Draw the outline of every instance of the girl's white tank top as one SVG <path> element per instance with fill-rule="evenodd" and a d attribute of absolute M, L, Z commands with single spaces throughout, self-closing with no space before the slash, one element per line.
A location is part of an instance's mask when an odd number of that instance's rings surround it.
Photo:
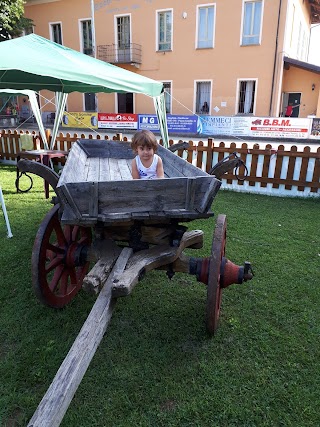
<path fill-rule="evenodd" d="M 157 167 L 159 156 L 156 154 L 154 154 L 153 162 L 149 168 L 144 167 L 141 161 L 139 156 L 135 156 L 137 168 L 140 176 L 140 179 L 156 179 L 157 177 Z"/>

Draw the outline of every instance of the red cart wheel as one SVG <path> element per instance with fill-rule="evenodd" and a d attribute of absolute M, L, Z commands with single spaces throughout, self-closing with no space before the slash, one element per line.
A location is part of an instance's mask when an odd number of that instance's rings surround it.
<path fill-rule="evenodd" d="M 59 220 L 59 204 L 57 204 L 47 214 L 41 224 L 37 233 L 33 249 L 32 258 L 32 272 L 33 286 L 38 299 L 43 303 L 52 307 L 60 308 L 68 304 L 81 288 L 83 280 L 89 268 L 89 263 L 86 259 L 87 250 L 91 243 L 91 229 L 75 225 L 62 225 Z"/>
<path fill-rule="evenodd" d="M 220 282 L 220 271 L 222 259 L 225 255 L 226 235 L 226 215 L 218 215 L 217 221 L 214 233 L 210 260 L 209 265 L 209 269 L 207 291 L 206 318 L 206 327 L 209 334 L 214 335 L 218 326 L 222 296 L 222 290 Z"/>

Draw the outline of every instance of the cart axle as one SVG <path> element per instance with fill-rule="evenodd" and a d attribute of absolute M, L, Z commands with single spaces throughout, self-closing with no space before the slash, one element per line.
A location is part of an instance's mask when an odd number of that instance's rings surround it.
<path fill-rule="evenodd" d="M 231 261 L 225 257 L 222 258 L 220 266 L 219 278 L 220 288 L 226 288 L 233 284 L 241 284 L 253 278 L 253 273 L 252 268 L 250 262 L 246 261 L 243 266 L 239 266 L 235 264 Z M 197 276 L 197 280 L 207 285 L 208 284 L 210 267 L 211 263 L 210 264 L 211 256 L 206 258 L 190 258 L 189 263 L 189 273 Z"/>

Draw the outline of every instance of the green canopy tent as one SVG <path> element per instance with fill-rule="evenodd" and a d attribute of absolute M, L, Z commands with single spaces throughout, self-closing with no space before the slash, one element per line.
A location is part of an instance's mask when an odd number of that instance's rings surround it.
<path fill-rule="evenodd" d="M 48 40 L 35 34 L 25 36 L 0 43 L 0 89 L 31 90 L 38 92 L 44 89 L 57 93 L 57 112 L 52 137 L 53 145 L 63 112 L 67 95 L 72 92 L 100 92 L 109 93 L 114 92 L 125 93 L 130 92 L 144 94 L 153 98 L 164 144 L 168 147 L 168 134 L 165 117 L 166 117 L 163 89 L 163 84 L 140 75 L 99 60 Z"/>
<path fill-rule="evenodd" d="M 42 138 L 45 148 L 48 149 L 48 144 L 45 131 L 41 117 L 41 114 L 37 100 L 35 92 L 31 90 L 26 90 L 6 89 L 0 89 L 0 92 L 5 93 L 12 95 L 21 95 L 28 96 L 32 110 L 34 116 L 37 122 L 39 129 L 40 134 Z"/>
<path fill-rule="evenodd" d="M 4 89 L 0 89 L 0 92 L 5 93 L 11 95 L 21 95 L 28 96 L 32 110 L 38 124 L 39 130 L 44 143 L 45 148 L 49 148 L 48 145 L 44 128 L 42 121 L 41 116 L 40 110 L 38 105 L 35 92 L 31 90 L 26 90 Z M 7 228 L 8 238 L 13 237 L 7 212 L 2 190 L 1 185 L 0 186 L 0 202 L 2 209 Z"/>

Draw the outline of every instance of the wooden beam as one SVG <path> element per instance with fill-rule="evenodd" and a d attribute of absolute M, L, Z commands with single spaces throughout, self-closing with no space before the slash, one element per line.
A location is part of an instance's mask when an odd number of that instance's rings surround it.
<path fill-rule="evenodd" d="M 132 253 L 132 248 L 124 248 L 121 253 L 113 269 L 108 278 L 79 334 L 59 369 L 54 379 L 30 421 L 27 427 L 54 427 L 59 426 L 80 383 L 94 355 L 97 348 L 101 341 L 109 323 L 116 300 L 112 298 L 112 288 L 113 284 L 123 272 Z"/>
<path fill-rule="evenodd" d="M 153 248 L 140 251 L 134 254 L 130 260 L 126 269 L 118 280 L 114 284 L 112 294 L 115 297 L 125 296 L 130 294 L 135 286 L 139 281 L 142 275 L 150 270 L 155 269 L 174 262 L 180 255 L 185 248 L 195 246 L 201 245 L 203 241 L 203 231 L 199 230 L 193 230 L 185 232 L 178 247 L 174 247 L 167 245 L 154 246 Z"/>

